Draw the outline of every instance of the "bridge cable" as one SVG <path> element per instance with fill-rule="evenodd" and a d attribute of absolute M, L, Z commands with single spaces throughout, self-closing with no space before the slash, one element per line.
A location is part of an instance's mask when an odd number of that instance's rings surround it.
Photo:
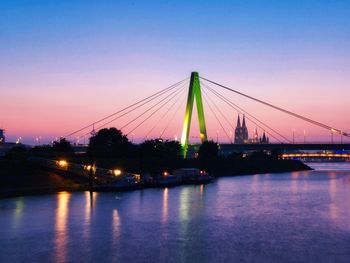
<path fill-rule="evenodd" d="M 166 101 L 159 107 L 154 111 L 145 119 L 141 122 L 135 127 L 130 131 L 126 134 L 128 135 L 138 128 L 140 126 L 149 119 L 161 109 L 168 103 L 178 95 L 183 89 L 182 87 L 179 91 Z M 125 125 L 120 129 L 122 129 L 127 126 L 134 121 L 131 121 Z M 140 115 L 139 116 L 145 115 L 143 114 L 147 112 L 150 110 L 148 110 Z M 151 109 L 154 107 L 149 108 Z M 136 119 L 137 118 L 133 119 L 136 120 Z"/>
<path fill-rule="evenodd" d="M 180 95 L 168 109 L 159 119 L 156 123 L 146 134 L 144 138 L 145 141 L 148 137 L 151 132 L 152 134 L 152 132 L 160 123 L 160 121 L 164 119 L 175 105 L 179 102 L 177 101 L 181 101 L 180 98 L 182 98 L 184 94 L 187 94 L 185 93 L 184 93 Z"/>
<path fill-rule="evenodd" d="M 186 100 L 183 100 L 178 106 L 177 108 L 170 119 L 169 120 L 169 121 L 163 130 L 160 135 L 160 137 L 161 139 L 163 135 L 168 128 L 175 117 L 177 113 L 180 109 L 182 107 L 186 104 Z"/>
<path fill-rule="evenodd" d="M 199 77 L 202 79 L 218 86 L 225 89 L 245 97 L 265 105 L 285 113 L 313 124 L 315 125 L 331 131 L 331 132 L 335 132 L 347 137 L 350 137 L 350 134 L 337 129 L 325 124 L 315 121 L 311 119 L 282 108 L 269 103 L 253 97 L 233 89 L 210 80 L 202 77 Z"/>
<path fill-rule="evenodd" d="M 98 130 L 113 122 L 118 119 L 119 119 L 124 116 L 137 109 L 144 105 L 161 96 L 162 95 L 166 94 L 164 93 L 162 94 L 160 94 L 149 100 L 134 108 L 126 112 L 121 115 L 120 115 L 105 123 L 96 128 Z M 171 95 L 178 90 L 175 90 L 164 98 L 161 99 L 163 100 L 167 98 L 167 97 Z M 161 101 L 157 101 L 152 107 L 153 108 L 158 105 L 158 103 Z M 87 135 L 91 132 L 88 133 L 84 135 Z M 179 86 L 181 87 L 183 84 Z M 144 113 L 146 113 L 145 111 Z"/>
<path fill-rule="evenodd" d="M 131 124 L 151 110 L 157 106 L 158 106 L 161 101 L 159 101 L 157 102 L 146 110 L 146 111 L 143 112 L 130 121 L 123 125 L 120 129 L 120 130 L 124 130 L 123 129 Z M 179 93 L 182 89 L 176 90 L 172 92 L 163 99 L 161 100 L 168 99 L 170 96 L 171 98 L 169 99 L 171 99 Z M 164 104 L 165 103 L 161 104 L 164 105 Z"/>
<path fill-rule="evenodd" d="M 96 124 L 101 122 L 118 114 L 139 104 L 145 101 L 148 101 L 138 106 L 134 109 L 132 111 L 139 107 L 140 107 L 149 102 L 160 96 L 173 89 L 184 82 L 190 78 L 186 78 L 168 87 L 157 92 L 126 107 L 111 114 L 96 121 L 91 124 L 85 126 L 65 136 L 65 138 L 69 137 L 86 129 L 92 126 L 92 124 Z"/>
<path fill-rule="evenodd" d="M 223 126 L 221 122 L 217 116 L 213 109 L 209 103 L 206 97 L 207 96 L 204 92 L 203 95 L 203 97 L 205 101 L 209 107 L 209 108 L 213 114 L 215 118 L 219 124 L 229 140 L 230 143 L 231 141 L 231 139 L 229 135 Z"/>
<path fill-rule="evenodd" d="M 225 119 L 228 123 L 230 127 L 234 130 L 236 130 L 235 129 L 231 123 L 222 112 L 220 109 L 206 92 L 204 89 L 202 91 L 206 94 L 208 99 L 211 100 L 212 103 Z M 264 131 L 266 130 L 258 125 L 248 117 L 246 118 L 257 126 Z M 277 138 L 273 135 L 269 133 L 266 131 L 266 133 L 281 143 L 283 142 Z M 233 108 L 243 115 L 245 115 L 243 114 L 248 112 L 244 111 L 244 113 L 243 113 L 239 111 L 235 108 Z M 207 86 L 210 89 L 207 85 L 204 84 L 203 86 Z M 251 116 L 254 118 L 256 117 Z M 258 118 L 257 120 L 259 121 Z M 266 126 L 269 128 L 267 125 Z M 231 140 L 232 142 L 232 137 Z M 203 84 L 202 82 L 201 84 Z M 232 104 L 234 104 L 233 102 Z"/>
<path fill-rule="evenodd" d="M 248 120 L 264 131 L 266 130 L 254 121 L 248 117 L 249 116 L 257 121 L 267 128 L 274 132 L 288 142 L 292 143 L 291 142 L 289 139 L 284 136 L 268 125 L 258 119 L 251 114 L 240 107 L 236 104 L 232 102 L 226 98 L 221 94 L 214 90 L 208 86 L 206 84 L 202 83 L 203 86 L 209 90 L 215 95 L 227 104 L 234 109 L 239 113 L 243 115 L 244 113 L 248 115 L 247 117 Z M 282 141 L 269 132 L 267 130 L 266 132 L 267 134 L 278 141 L 282 143 Z"/>
<path fill-rule="evenodd" d="M 247 114 L 246 118 L 258 127 L 264 131 L 266 131 L 267 134 L 278 141 L 278 142 L 283 143 L 280 139 L 275 136 L 264 128 L 251 119 L 252 118 L 256 120 L 256 121 L 260 123 L 268 129 L 269 129 L 281 137 L 288 142 L 291 143 L 291 141 L 287 138 L 271 127 L 265 123 L 261 121 L 245 110 L 229 100 L 221 94 L 212 89 L 208 86 L 204 84 L 202 85 L 207 88 L 215 95 L 239 113 L 243 115 L 243 114 Z M 251 118 L 247 117 L 250 116 Z"/>
<path fill-rule="evenodd" d="M 228 119 L 223 113 L 220 109 L 216 104 L 213 99 L 209 96 L 205 89 L 202 89 L 203 93 L 205 93 L 205 94 L 207 98 L 214 106 L 218 111 L 222 117 L 223 117 L 228 124 L 234 131 L 235 128 L 234 127 Z"/>

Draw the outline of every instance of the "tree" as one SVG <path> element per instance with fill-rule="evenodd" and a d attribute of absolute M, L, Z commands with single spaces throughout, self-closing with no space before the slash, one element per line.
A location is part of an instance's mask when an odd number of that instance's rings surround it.
<path fill-rule="evenodd" d="M 199 159 L 203 161 L 207 161 L 217 159 L 218 155 L 218 149 L 219 151 L 218 144 L 213 141 L 206 141 L 202 143 L 199 149 Z"/>
<path fill-rule="evenodd" d="M 73 153 L 73 150 L 71 145 L 69 141 L 64 138 L 60 138 L 60 140 L 53 143 L 52 149 L 54 152 L 67 153 Z"/>
<path fill-rule="evenodd" d="M 164 144 L 165 153 L 170 157 L 179 157 L 181 154 L 181 146 L 179 142 L 177 141 L 165 141 Z"/>
<path fill-rule="evenodd" d="M 178 157 L 181 153 L 181 145 L 176 141 L 165 141 L 158 139 L 154 140 L 147 140 L 140 144 L 140 148 L 143 155 L 147 156 L 158 157 L 174 158 Z"/>
<path fill-rule="evenodd" d="M 19 144 L 15 146 L 6 153 L 6 158 L 14 160 L 25 160 L 28 156 L 28 149 L 24 146 Z"/>
<path fill-rule="evenodd" d="M 140 144 L 140 149 L 143 156 L 160 157 L 162 157 L 164 154 L 164 145 L 162 141 L 160 140 L 145 140 L 144 142 Z"/>
<path fill-rule="evenodd" d="M 117 158 L 124 157 L 130 154 L 131 148 L 132 150 L 132 145 L 129 141 L 126 135 L 125 135 L 119 130 L 115 128 L 105 128 L 100 130 L 97 134 L 91 137 L 88 148 L 88 153 L 93 155 L 94 157 L 111 158 Z"/>

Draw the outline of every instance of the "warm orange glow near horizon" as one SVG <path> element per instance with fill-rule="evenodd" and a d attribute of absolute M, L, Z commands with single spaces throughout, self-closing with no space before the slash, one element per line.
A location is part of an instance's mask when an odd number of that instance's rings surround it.
<path fill-rule="evenodd" d="M 40 113 L 36 103 L 27 104 L 27 111 L 21 112 L 21 107 L 15 108 L 8 103 L 2 104 L 1 108 L 8 108 L 8 113 L 3 125 L 7 141 L 16 141 L 20 136 L 22 142 L 34 145 L 38 143 L 39 135 L 42 143 L 47 143 L 57 138 L 65 135 L 100 118 L 109 113 L 128 105 L 127 103 L 120 103 L 118 107 L 106 109 L 105 103 L 101 99 L 100 105 L 105 105 L 98 109 L 97 104 L 93 106 L 87 104 L 83 111 L 83 103 L 79 102 L 81 110 L 73 111 L 73 105 L 63 107 L 65 111 L 52 109 L 54 101 L 42 103 L 40 108 L 45 108 L 47 113 Z M 291 140 L 293 131 L 298 141 L 302 142 L 306 136 L 306 141 L 329 141 L 332 132 L 335 140 L 340 140 L 340 136 L 336 130 L 328 131 L 283 114 L 260 105 L 256 105 L 234 95 L 230 95 L 233 101 L 245 109 L 257 118 L 277 130 Z M 299 95 L 292 100 L 298 101 L 299 106 L 289 102 L 285 107 L 319 121 L 333 126 L 342 131 L 349 131 L 345 124 L 350 123 L 350 111 L 345 101 L 341 100 L 327 103 L 333 105 L 325 109 L 320 99 L 306 102 L 305 105 L 301 105 Z M 217 133 L 220 142 L 229 142 L 228 133 L 232 137 L 238 113 L 234 110 L 218 100 L 215 101 L 230 121 L 230 125 L 221 118 L 221 122 L 225 125 L 226 133 L 220 127 L 213 115 L 204 102 L 205 115 L 209 140 L 216 140 Z M 183 122 L 185 105 L 183 105 L 172 121 L 162 138 L 172 140 L 180 136 Z M 127 136 L 136 143 L 145 139 L 145 134 L 156 124 L 158 114 Z M 199 142 L 200 140 L 197 115 L 193 113 L 190 136 L 190 142 Z M 92 124 L 90 129 L 86 129 L 83 133 L 77 134 L 69 138 L 72 142 L 87 143 L 90 137 L 89 133 L 92 129 Z M 131 113 L 130 118 L 126 116 L 106 126 L 119 128 L 138 115 Z M 166 124 L 167 120 L 159 123 L 147 138 L 158 138 Z M 250 137 L 253 133 L 256 127 L 260 136 L 264 130 L 247 119 L 247 124 Z M 141 97 L 135 96 L 126 96 L 125 102 L 131 103 Z M 122 131 L 126 134 L 139 122 L 134 124 Z M 270 136 L 271 142 L 276 140 Z M 267 97 L 268 102 L 274 102 Z M 349 140 L 344 136 L 343 141 Z"/>

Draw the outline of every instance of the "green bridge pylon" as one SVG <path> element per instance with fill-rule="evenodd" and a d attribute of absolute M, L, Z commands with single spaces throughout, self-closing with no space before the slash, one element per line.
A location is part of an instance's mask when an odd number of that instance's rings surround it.
<path fill-rule="evenodd" d="M 187 154 L 190 128 L 193 108 L 194 98 L 196 99 L 196 105 L 198 116 L 199 125 L 200 131 L 200 138 L 202 143 L 207 140 L 207 134 L 204 113 L 202 99 L 201 90 L 198 72 L 191 72 L 191 78 L 190 82 L 188 95 L 185 115 L 184 119 L 182 132 L 181 139 L 181 144 L 183 152 L 183 157 L 186 158 Z"/>

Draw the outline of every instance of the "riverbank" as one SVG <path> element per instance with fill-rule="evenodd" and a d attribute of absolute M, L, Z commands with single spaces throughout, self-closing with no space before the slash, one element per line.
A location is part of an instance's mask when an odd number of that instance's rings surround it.
<path fill-rule="evenodd" d="M 77 191 L 85 191 L 89 190 L 89 182 L 85 177 L 75 176 L 65 172 L 47 169 L 33 165 L 27 161 L 1 160 L 0 163 L 0 198 L 30 195 L 36 195 L 49 194 L 64 191 L 72 192 Z M 215 177 L 228 176 L 235 176 L 262 173 L 276 173 L 306 170 L 312 170 L 311 168 L 299 161 L 285 160 L 272 160 L 259 159 L 255 160 L 242 160 L 228 163 L 228 162 L 217 163 L 213 169 L 212 173 Z M 117 189 L 121 191 L 124 189 Z"/>
<path fill-rule="evenodd" d="M 300 161 L 294 160 L 268 159 L 264 159 L 246 160 L 242 159 L 242 160 L 230 162 L 221 162 L 217 163 L 213 172 L 216 177 L 229 176 L 249 175 L 256 174 L 277 173 L 281 173 L 298 171 L 309 170 L 313 170 L 312 168 Z"/>
<path fill-rule="evenodd" d="M 28 195 L 33 195 L 48 194 L 63 191 L 79 191 L 88 189 L 88 185 L 86 181 L 81 178 L 69 176 L 65 176 L 61 173 L 54 171 L 45 170 L 41 168 L 32 165 L 25 161 L 1 160 L 0 163 L 0 197 L 8 197 Z"/>

